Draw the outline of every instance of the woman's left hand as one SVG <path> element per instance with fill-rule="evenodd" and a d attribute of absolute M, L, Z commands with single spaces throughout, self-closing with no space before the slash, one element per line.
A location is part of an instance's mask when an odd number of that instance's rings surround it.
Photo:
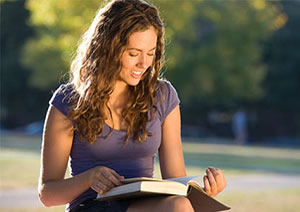
<path fill-rule="evenodd" d="M 220 169 L 214 168 L 210 168 L 206 169 L 206 175 L 203 177 L 204 187 L 205 192 L 210 196 L 214 197 L 219 193 L 224 190 L 224 189 L 226 186 L 226 180 L 223 173 Z"/>

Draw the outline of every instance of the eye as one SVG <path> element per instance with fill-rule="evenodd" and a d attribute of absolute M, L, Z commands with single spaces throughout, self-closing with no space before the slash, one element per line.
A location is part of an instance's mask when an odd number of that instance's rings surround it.
<path fill-rule="evenodd" d="M 149 53 L 146 55 L 150 56 L 154 56 L 155 54 L 155 52 L 151 52 L 153 53 Z"/>
<path fill-rule="evenodd" d="M 133 57 L 137 57 L 139 55 L 135 53 L 136 54 L 132 53 L 129 53 L 129 56 Z"/>

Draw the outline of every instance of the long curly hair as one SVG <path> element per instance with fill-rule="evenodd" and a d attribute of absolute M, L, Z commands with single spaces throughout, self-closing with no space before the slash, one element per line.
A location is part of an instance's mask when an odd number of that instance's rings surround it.
<path fill-rule="evenodd" d="M 157 44 L 153 62 L 151 66 L 147 69 L 138 85 L 134 86 L 129 86 L 130 98 L 127 104 L 121 114 L 127 125 L 126 144 L 131 137 L 137 139 L 140 143 L 146 140 L 147 136 L 151 136 L 151 132 L 147 132 L 146 124 L 154 118 L 156 110 L 154 103 L 155 97 L 155 92 L 159 86 L 158 80 L 160 76 L 160 70 L 164 63 L 164 27 L 158 11 L 155 7 L 142 0 L 112 0 L 103 8 L 98 11 L 90 27 L 83 36 L 70 69 L 70 83 L 74 89 L 71 95 L 72 106 L 69 115 L 74 124 L 74 127 L 81 140 L 85 140 L 91 144 L 95 142 L 98 134 L 102 133 L 103 127 L 107 118 L 105 107 L 109 110 L 110 119 L 112 114 L 108 105 L 108 101 L 122 69 L 121 58 L 128 44 L 130 35 L 135 32 L 144 31 L 153 26 L 157 33 Z M 150 118 L 149 111 L 154 107 L 154 112 Z M 113 126 L 111 130 L 106 136 L 109 136 L 113 130 Z"/>

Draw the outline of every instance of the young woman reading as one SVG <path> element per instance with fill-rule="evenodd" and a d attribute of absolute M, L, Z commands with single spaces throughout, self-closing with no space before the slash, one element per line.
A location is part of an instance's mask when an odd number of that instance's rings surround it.
<path fill-rule="evenodd" d="M 181 211 L 193 211 L 192 205 L 186 197 L 176 196 L 146 198 L 137 200 L 129 200 L 105 202 L 95 200 L 97 193 L 101 194 L 116 186 L 121 185 L 120 179 L 135 177 L 153 177 L 153 172 L 156 152 L 158 152 L 162 178 L 172 178 L 186 176 L 180 133 L 180 118 L 179 101 L 176 91 L 169 82 L 159 78 L 164 59 L 164 27 L 157 9 L 144 1 L 140 0 L 113 0 L 98 12 L 90 27 L 83 37 L 75 58 L 72 62 L 70 70 L 71 76 L 69 83 L 61 85 L 51 98 L 44 129 L 42 152 L 42 162 L 39 186 L 39 196 L 44 205 L 49 206 L 68 204 L 66 211 Z M 214 197 L 226 187 L 226 181 L 220 169 L 208 168 L 204 180 L 205 192 Z M 71 178 L 65 179 L 65 173 L 70 157 Z"/>

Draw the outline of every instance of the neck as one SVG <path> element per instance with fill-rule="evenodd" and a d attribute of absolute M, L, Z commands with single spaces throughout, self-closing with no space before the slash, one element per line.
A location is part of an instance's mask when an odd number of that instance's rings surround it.
<path fill-rule="evenodd" d="M 118 81 L 115 84 L 114 89 L 110 97 L 109 101 L 111 106 L 117 106 L 122 105 L 127 101 L 128 95 L 128 85 L 122 82 Z"/>

